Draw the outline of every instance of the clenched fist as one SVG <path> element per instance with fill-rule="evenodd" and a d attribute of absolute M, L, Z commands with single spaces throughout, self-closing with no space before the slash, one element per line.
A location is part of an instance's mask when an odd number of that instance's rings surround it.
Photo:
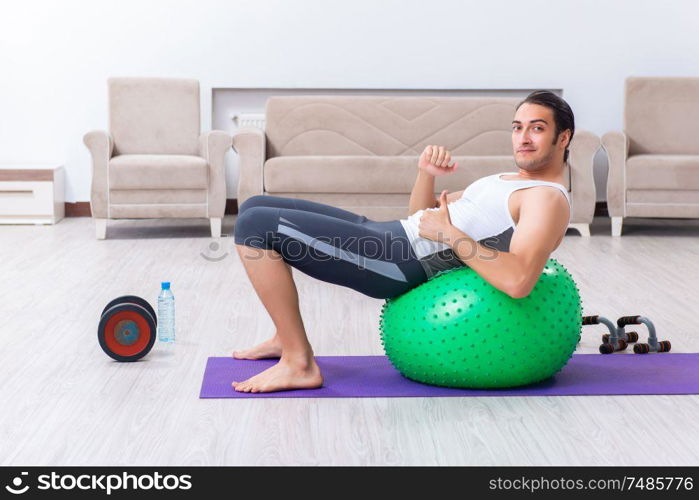
<path fill-rule="evenodd" d="M 434 176 L 446 175 L 455 171 L 458 166 L 457 163 L 450 164 L 451 160 L 451 152 L 442 146 L 438 146 L 428 145 L 424 150 L 419 159 L 418 168 Z"/>

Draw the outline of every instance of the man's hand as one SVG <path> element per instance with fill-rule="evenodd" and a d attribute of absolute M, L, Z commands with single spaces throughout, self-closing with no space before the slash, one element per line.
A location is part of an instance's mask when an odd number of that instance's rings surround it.
<path fill-rule="evenodd" d="M 424 150 L 419 159 L 418 168 L 434 176 L 438 176 L 453 173 L 458 166 L 457 162 L 450 165 L 451 159 L 451 154 L 448 150 L 441 146 L 436 146 L 428 145 Z"/>
<path fill-rule="evenodd" d="M 435 210 L 432 209 L 424 211 L 419 222 L 419 236 L 435 241 L 448 243 L 451 236 L 452 225 L 447 206 L 447 190 L 443 190 L 440 196 L 440 207 Z"/>

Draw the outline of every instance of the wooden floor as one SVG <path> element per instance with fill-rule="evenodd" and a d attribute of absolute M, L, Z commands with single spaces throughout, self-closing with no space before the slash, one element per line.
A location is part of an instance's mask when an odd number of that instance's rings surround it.
<path fill-rule="evenodd" d="M 217 250 L 206 220 L 110 221 L 107 241 L 96 241 L 91 218 L 68 218 L 54 226 L 1 226 L 0 236 L 0 464 L 5 465 L 551 465 L 699 465 L 699 396 L 319 399 L 198 400 L 206 357 L 230 355 L 231 351 L 269 338 L 274 327 L 255 295 L 228 236 Z M 571 230 L 554 256 L 570 270 L 580 286 L 584 314 L 599 314 L 612 318 L 628 314 L 643 314 L 653 320 L 661 338 L 670 338 L 674 352 L 699 352 L 699 220 L 627 219 L 622 238 L 611 238 L 609 219 L 601 218 L 592 225 L 592 237 L 586 240 Z M 295 272 L 306 327 L 317 355 L 382 355 L 378 334 L 378 316 L 382 302 Z M 142 362 L 126 364 L 111 361 L 98 347 L 95 333 L 102 309 L 110 299 L 127 293 L 143 296 L 155 305 L 160 281 L 171 281 L 177 304 L 177 345 L 167 350 L 158 344 Z M 578 353 L 596 353 L 601 330 L 586 326 Z M 224 219 L 224 233 L 232 233 L 234 217 Z"/>

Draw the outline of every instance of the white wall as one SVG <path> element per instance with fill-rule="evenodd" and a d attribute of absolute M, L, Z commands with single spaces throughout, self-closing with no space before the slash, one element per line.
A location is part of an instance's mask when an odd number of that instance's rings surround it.
<path fill-rule="evenodd" d="M 235 87 L 520 89 L 527 88 L 560 88 L 575 111 L 577 126 L 600 134 L 621 127 L 623 79 L 629 75 L 699 76 L 699 3 L 694 0 L 657 1 L 625 0 L 503 0 L 499 1 L 421 0 L 267 0 L 161 0 L 79 1 L 26 0 L 21 2 L 3 2 L 0 12 L 0 163 L 60 162 L 67 167 L 66 201 L 89 201 L 90 159 L 81 139 L 86 131 L 107 126 L 106 79 L 110 76 L 165 76 L 198 78 L 202 87 L 202 120 L 205 130 L 211 122 L 211 89 Z"/>

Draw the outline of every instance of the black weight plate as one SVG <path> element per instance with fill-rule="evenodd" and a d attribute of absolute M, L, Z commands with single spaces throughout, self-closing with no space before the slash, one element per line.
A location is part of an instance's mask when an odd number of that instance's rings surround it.
<path fill-rule="evenodd" d="M 104 308 L 101 315 L 102 317 L 106 311 L 113 306 L 117 304 L 124 303 L 130 303 L 137 304 L 145 308 L 149 313 L 153 319 L 157 327 L 157 315 L 152 307 L 149 302 L 142 298 L 137 296 L 128 295 L 124 296 L 121 296 L 110 301 Z"/>

